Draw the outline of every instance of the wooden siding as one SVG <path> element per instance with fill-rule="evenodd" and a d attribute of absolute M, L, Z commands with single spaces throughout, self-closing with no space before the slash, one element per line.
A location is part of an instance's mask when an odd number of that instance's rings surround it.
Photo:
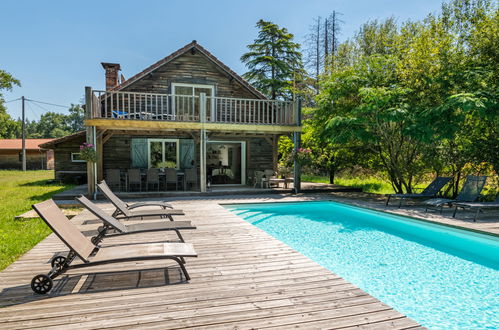
<path fill-rule="evenodd" d="M 107 169 L 126 169 L 131 168 L 131 138 L 165 138 L 192 139 L 191 135 L 171 133 L 167 135 L 114 135 L 104 144 L 103 161 L 104 172 Z M 215 135 L 210 135 L 209 140 L 224 141 L 242 141 L 246 142 L 247 156 L 246 154 L 247 164 L 246 169 L 247 177 L 252 175 L 256 170 L 267 170 L 273 168 L 272 153 L 272 147 L 264 137 L 254 137 L 250 138 L 246 137 L 226 135 Z M 196 141 L 195 146 L 195 160 L 198 167 L 199 165 L 199 145 Z"/>
<path fill-rule="evenodd" d="M 172 94 L 171 83 L 205 84 L 215 86 L 215 95 L 222 97 L 230 97 L 252 99 L 258 98 L 245 87 L 236 81 L 228 74 L 223 71 L 204 55 L 198 52 L 193 53 L 187 52 L 170 62 L 160 67 L 136 82 L 124 88 L 123 91 Z"/>
<path fill-rule="evenodd" d="M 272 147 L 269 143 L 265 138 L 252 138 L 247 140 L 247 167 L 249 176 L 253 176 L 254 171 L 258 171 L 271 170 L 274 168 L 273 163 Z"/>
<path fill-rule="evenodd" d="M 47 151 L 26 150 L 26 168 L 29 170 L 34 170 L 47 169 L 49 165 Z M 0 150 L 0 169 L 22 169 L 22 161 L 20 160 L 20 156 L 21 150 Z"/>
<path fill-rule="evenodd" d="M 55 178 L 65 182 L 75 183 L 75 179 L 79 182 L 84 182 L 86 178 L 81 172 L 86 172 L 87 166 L 85 162 L 72 162 L 71 157 L 71 153 L 78 153 L 80 145 L 85 141 L 85 136 L 77 136 L 74 138 L 61 142 L 54 147 L 54 159 Z"/>

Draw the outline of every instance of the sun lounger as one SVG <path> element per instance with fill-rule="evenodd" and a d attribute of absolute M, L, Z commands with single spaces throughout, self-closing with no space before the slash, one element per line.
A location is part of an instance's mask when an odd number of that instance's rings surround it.
<path fill-rule="evenodd" d="M 102 180 L 101 183 L 97 184 L 98 188 L 102 193 L 116 208 L 115 214 L 112 215 L 115 216 L 122 214 L 125 214 L 126 210 L 130 211 L 137 208 L 151 206 L 158 206 L 164 209 L 174 209 L 172 205 L 168 203 L 159 201 L 157 202 L 140 202 L 129 204 L 124 202 L 114 194 L 105 181 L 106 180 Z"/>
<path fill-rule="evenodd" d="M 454 203 L 455 209 L 453 215 L 454 218 L 458 209 L 459 208 L 466 209 L 470 209 L 470 210 L 474 209 L 476 210 L 474 218 L 475 223 L 476 221 L 479 213 L 484 211 L 482 210 L 487 209 L 499 209 L 499 197 L 497 197 L 495 201 L 491 202 L 460 202 Z"/>
<path fill-rule="evenodd" d="M 67 246 L 70 250 L 66 256 L 58 255 L 51 260 L 52 269 L 46 274 L 40 274 L 35 276 L 31 282 L 31 287 L 34 292 L 40 294 L 44 294 L 50 291 L 53 285 L 53 279 L 70 269 L 88 267 L 105 264 L 128 262 L 133 261 L 156 260 L 169 259 L 175 261 L 180 267 L 187 281 L 191 280 L 186 269 L 180 258 L 187 257 L 198 257 L 192 245 L 187 243 L 161 243 L 135 244 L 106 247 L 99 247 L 93 244 L 90 239 L 84 236 L 73 223 L 71 223 L 58 207 L 52 199 L 33 205 L 34 209 L 52 230 Z M 71 264 L 78 257 L 83 263 Z"/>
<path fill-rule="evenodd" d="M 159 222 L 157 221 L 135 224 L 126 225 L 110 215 L 109 215 L 83 195 L 75 199 L 100 220 L 105 224 L 98 229 L 98 234 L 91 239 L 92 243 L 97 244 L 105 237 L 127 234 L 131 234 L 144 232 L 163 231 L 175 231 L 181 242 L 185 242 L 180 232 L 182 230 L 196 229 L 196 227 L 192 225 L 190 221 L 163 221 Z"/>
<path fill-rule="evenodd" d="M 173 215 L 184 215 L 183 210 L 173 209 L 171 205 L 167 203 L 160 202 L 140 203 L 136 203 L 129 205 L 125 203 L 114 194 L 103 180 L 101 183 L 97 185 L 99 189 L 104 195 L 116 208 L 112 216 L 116 218 L 119 216 L 122 219 L 153 217 L 168 218 L 173 221 Z M 150 209 L 144 210 L 133 210 L 136 208 L 146 206 L 159 206 L 162 208 L 151 210 Z"/>
<path fill-rule="evenodd" d="M 388 206 L 389 202 L 392 197 L 398 198 L 400 199 L 398 208 L 400 208 L 404 200 L 410 198 L 414 199 L 419 198 L 428 198 L 435 197 L 439 192 L 452 178 L 446 177 L 438 177 L 432 181 L 421 193 L 399 194 L 388 194 L 387 197 L 386 206 Z"/>
<path fill-rule="evenodd" d="M 438 198 L 432 199 L 425 201 L 426 206 L 425 213 L 430 209 L 435 209 L 440 210 L 441 214 L 444 205 L 450 205 L 454 204 L 458 202 L 472 202 L 476 201 L 482 190 L 486 182 L 487 176 L 468 176 L 461 190 L 456 199 L 452 199 Z"/>

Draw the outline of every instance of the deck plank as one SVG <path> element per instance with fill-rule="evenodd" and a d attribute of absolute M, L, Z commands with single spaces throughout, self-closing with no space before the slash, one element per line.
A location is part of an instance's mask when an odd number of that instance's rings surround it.
<path fill-rule="evenodd" d="M 199 229 L 183 233 L 185 240 L 193 244 L 199 256 L 187 259 L 187 268 L 192 278 L 189 283 L 182 282 L 178 266 L 169 261 L 133 262 L 73 270 L 55 280 L 53 292 L 46 296 L 35 296 L 28 285 L 35 274 L 48 272 L 51 255 L 67 249 L 54 235 L 50 235 L 0 274 L 0 329 L 56 328 L 158 328 L 162 329 L 195 328 L 217 329 L 236 328 L 320 328 L 401 329 L 419 326 L 416 322 L 399 313 L 291 248 L 223 208 L 215 199 L 192 200 L 176 200 L 173 204 L 187 213 L 182 219 L 191 220 Z M 126 243 L 157 242 L 175 239 L 175 234 L 156 233 L 129 235 L 103 241 L 103 247 Z M 89 233 L 99 225 L 88 213 L 84 212 L 71 220 Z M 109 210 L 109 205 L 101 204 Z"/>

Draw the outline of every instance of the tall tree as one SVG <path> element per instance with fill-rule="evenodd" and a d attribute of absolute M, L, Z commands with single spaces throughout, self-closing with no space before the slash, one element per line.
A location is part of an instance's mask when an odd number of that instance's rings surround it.
<path fill-rule="evenodd" d="M 376 153 L 396 192 L 411 191 L 418 178 L 432 167 L 440 174 L 451 174 L 454 178 L 453 195 L 458 191 L 460 179 L 470 172 L 497 170 L 499 113 L 498 108 L 498 58 L 497 45 L 499 33 L 498 6 L 487 0 L 453 0 L 443 6 L 442 15 L 430 15 L 420 22 L 407 22 L 399 26 L 393 18 L 381 22 L 373 21 L 364 24 L 353 40 L 340 45 L 331 74 L 323 77 L 321 93 L 318 98 L 320 106 L 316 113 L 323 125 L 324 135 L 335 142 L 351 144 L 362 143 Z"/>
<path fill-rule="evenodd" d="M 293 34 L 289 33 L 286 28 L 282 28 L 275 24 L 269 21 L 259 20 L 256 25 L 259 30 L 258 36 L 253 43 L 246 47 L 250 50 L 241 56 L 241 61 L 246 64 L 249 71 L 242 76 L 258 89 L 272 99 L 291 99 L 294 91 L 293 87 L 296 80 L 302 79 L 303 71 L 302 57 L 299 44 L 294 42 L 294 38 Z"/>
<path fill-rule="evenodd" d="M 314 23 L 309 27 L 310 31 L 307 35 L 305 41 L 305 65 L 308 70 L 311 71 L 310 76 L 314 77 L 314 82 L 316 93 L 318 93 L 319 89 L 319 77 L 324 67 L 322 43 L 321 39 L 323 34 L 322 33 L 323 29 L 322 20 L 320 16 L 314 19 Z"/>
<path fill-rule="evenodd" d="M 0 70 L 0 138 L 15 138 L 20 130 L 20 126 L 19 122 L 14 120 L 7 112 L 5 106 L 5 101 L 2 92 L 4 90 L 11 91 L 14 86 L 20 86 L 20 81 L 16 79 L 10 74 L 3 70 Z"/>
<path fill-rule="evenodd" d="M 305 41 L 305 65 L 309 72 L 309 76 L 314 78 L 314 86 L 316 94 L 319 94 L 320 87 L 319 83 L 320 77 L 327 67 L 333 65 L 334 59 L 338 51 L 339 45 L 339 36 L 341 29 L 341 24 L 344 23 L 340 18 L 342 14 L 334 10 L 330 15 L 323 20 L 320 16 L 314 19 L 313 23 L 309 28 L 309 32 L 306 36 Z"/>
<path fill-rule="evenodd" d="M 65 114 L 56 112 L 47 112 L 42 115 L 41 116 L 39 121 L 28 121 L 26 126 L 27 132 L 27 136 L 30 138 L 58 138 L 80 131 L 84 129 L 84 112 L 81 106 L 72 104 L 69 110 L 69 114 Z"/>

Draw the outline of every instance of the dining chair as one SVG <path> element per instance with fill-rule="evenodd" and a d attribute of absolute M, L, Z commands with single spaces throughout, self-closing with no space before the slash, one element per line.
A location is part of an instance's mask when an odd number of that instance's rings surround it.
<path fill-rule="evenodd" d="M 190 169 L 185 169 L 185 181 L 188 189 L 189 189 L 191 185 L 194 188 L 192 189 L 197 188 L 198 180 L 197 169 L 195 168 L 188 168 Z"/>
<path fill-rule="evenodd" d="M 140 169 L 128 169 L 128 191 L 132 191 L 132 186 L 137 186 L 139 187 L 139 191 L 142 191 L 142 183 Z"/>
<path fill-rule="evenodd" d="M 168 190 L 168 184 L 174 184 L 175 186 L 175 190 L 178 190 L 178 184 L 177 173 L 176 169 L 172 168 L 166 168 L 165 171 L 166 182 L 165 183 L 165 190 Z"/>
<path fill-rule="evenodd" d="M 158 192 L 159 190 L 159 170 L 156 168 L 149 168 L 147 171 L 147 180 L 146 178 L 147 185 L 147 189 L 149 192 L 151 184 L 153 186 L 153 190 L 155 186 Z"/>
<path fill-rule="evenodd" d="M 111 189 L 112 190 L 121 191 L 121 173 L 120 169 L 107 169 L 106 172 L 106 181 Z"/>

